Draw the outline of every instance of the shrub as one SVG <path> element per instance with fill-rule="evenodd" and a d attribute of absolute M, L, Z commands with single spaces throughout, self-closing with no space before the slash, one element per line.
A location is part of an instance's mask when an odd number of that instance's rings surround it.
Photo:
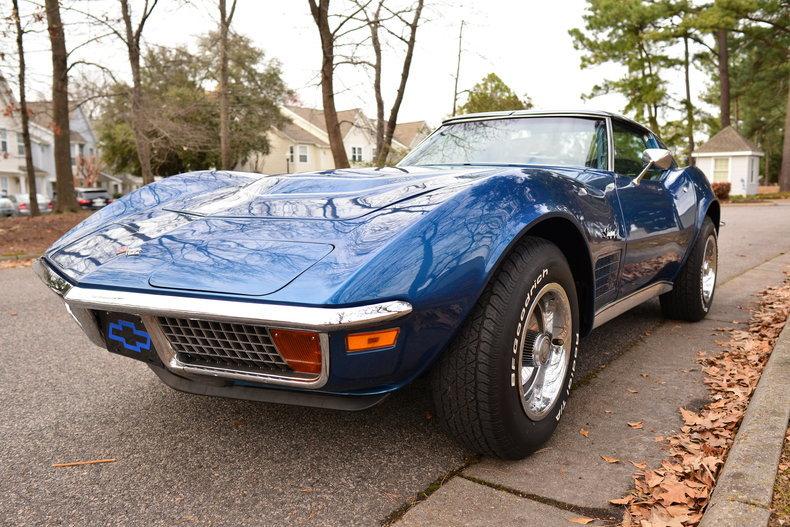
<path fill-rule="evenodd" d="M 714 182 L 712 185 L 712 189 L 715 195 L 718 199 L 723 201 L 728 200 L 731 188 L 731 184 L 728 182 Z"/>

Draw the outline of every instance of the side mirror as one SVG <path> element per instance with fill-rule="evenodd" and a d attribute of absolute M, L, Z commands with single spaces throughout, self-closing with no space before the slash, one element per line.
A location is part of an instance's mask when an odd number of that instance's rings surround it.
<path fill-rule="evenodd" d="M 655 167 L 662 170 L 667 170 L 673 165 L 674 159 L 670 151 L 665 149 L 645 149 L 642 155 L 642 159 L 645 164 L 645 166 L 638 176 L 635 178 L 634 183 L 638 184 L 651 168 Z"/>

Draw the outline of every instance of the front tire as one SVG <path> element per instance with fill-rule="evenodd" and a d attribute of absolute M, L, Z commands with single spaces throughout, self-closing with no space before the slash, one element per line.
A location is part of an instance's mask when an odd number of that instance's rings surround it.
<path fill-rule="evenodd" d="M 660 302 L 663 315 L 668 318 L 695 322 L 703 319 L 709 311 L 712 304 L 716 285 L 718 257 L 717 233 L 714 225 L 710 218 L 706 216 L 699 235 L 686 262 L 676 278 L 673 286 L 673 290 L 660 296 Z"/>
<path fill-rule="evenodd" d="M 574 375 L 578 341 L 579 315 L 578 302 L 572 273 L 562 253 L 554 244 L 540 238 L 526 237 L 509 255 L 489 284 L 458 335 L 433 371 L 432 387 L 437 416 L 447 431 L 467 448 L 481 454 L 508 459 L 520 459 L 540 447 L 552 434 L 564 410 Z"/>

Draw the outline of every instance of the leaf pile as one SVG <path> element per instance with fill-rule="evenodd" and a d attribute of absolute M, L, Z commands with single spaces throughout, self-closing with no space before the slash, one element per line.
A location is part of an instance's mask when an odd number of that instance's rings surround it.
<path fill-rule="evenodd" d="M 790 279 L 781 286 L 762 291 L 759 305 L 753 312 L 747 329 L 728 329 L 730 340 L 720 343 L 726 350 L 711 358 L 702 353 L 699 359 L 705 374 L 705 381 L 713 400 L 698 413 L 680 408 L 684 425 L 679 433 L 666 438 L 669 454 L 657 468 L 646 468 L 634 474 L 634 488 L 630 494 L 611 503 L 625 506 L 622 525 L 646 527 L 678 527 L 698 525 L 712 492 L 719 472 L 765 364 L 790 312 Z"/>

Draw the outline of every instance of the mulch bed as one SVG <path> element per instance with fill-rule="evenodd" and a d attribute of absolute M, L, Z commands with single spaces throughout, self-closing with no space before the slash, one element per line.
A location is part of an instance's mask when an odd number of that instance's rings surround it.
<path fill-rule="evenodd" d="M 48 214 L 35 217 L 22 216 L 0 219 L 0 257 L 7 263 L 7 257 L 21 257 L 40 254 L 56 240 L 72 227 L 89 216 L 91 211 L 82 211 L 82 212 L 58 214 Z"/>

